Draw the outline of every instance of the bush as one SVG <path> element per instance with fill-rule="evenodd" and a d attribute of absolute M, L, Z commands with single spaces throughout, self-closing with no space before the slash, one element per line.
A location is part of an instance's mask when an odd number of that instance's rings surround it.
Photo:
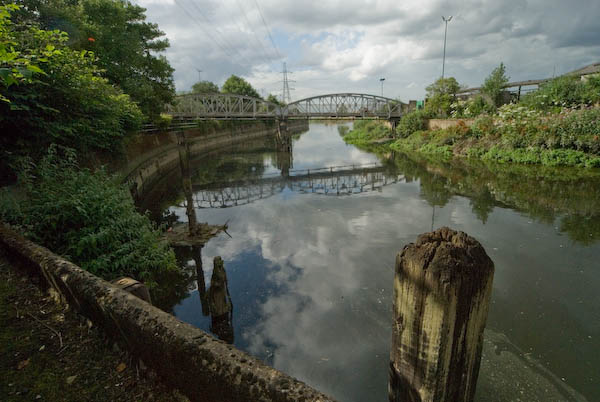
<path fill-rule="evenodd" d="M 358 120 L 354 122 L 352 130 L 344 135 L 344 140 L 345 142 L 357 145 L 365 145 L 375 140 L 390 137 L 390 129 L 380 121 L 374 120 Z"/>
<path fill-rule="evenodd" d="M 429 113 L 423 110 L 417 110 L 406 114 L 402 117 L 397 126 L 396 131 L 397 135 L 402 138 L 406 138 L 414 132 L 426 129 L 427 118 L 429 117 Z"/>
<path fill-rule="evenodd" d="M 591 77 L 584 81 L 580 80 L 579 77 L 569 76 L 560 76 L 544 84 L 536 91 L 526 95 L 521 99 L 521 104 L 534 109 L 557 112 L 566 107 L 579 107 L 582 105 L 591 105 L 600 102 L 600 77 Z"/>
<path fill-rule="evenodd" d="M 161 113 L 155 120 L 154 123 L 158 129 L 162 131 L 167 130 L 170 126 L 172 122 L 173 118 L 173 116 L 165 113 Z"/>
<path fill-rule="evenodd" d="M 13 214 L 4 214 L 3 218 L 12 224 L 23 226 L 26 236 L 65 257 L 87 270 L 107 280 L 124 275 L 152 283 L 153 274 L 166 270 L 176 268 L 175 254 L 160 240 L 160 233 L 155 229 L 147 216 L 138 213 L 126 188 L 118 184 L 103 170 L 93 172 L 77 167 L 73 150 L 62 150 L 52 145 L 47 154 L 37 166 L 23 172 L 24 185 L 27 201 L 19 210 L 12 208 Z M 4 196 L 3 204 L 11 203 Z"/>

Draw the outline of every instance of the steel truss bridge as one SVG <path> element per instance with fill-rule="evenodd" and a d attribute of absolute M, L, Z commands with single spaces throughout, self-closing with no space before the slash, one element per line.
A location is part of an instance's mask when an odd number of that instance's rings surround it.
<path fill-rule="evenodd" d="M 281 192 L 287 188 L 294 192 L 317 194 L 329 196 L 344 196 L 375 191 L 381 191 L 382 187 L 405 180 L 403 175 L 392 173 L 388 169 L 376 164 L 330 167 L 317 169 L 297 170 L 290 170 L 290 176 L 268 176 L 253 180 L 233 181 L 203 185 L 193 185 L 193 201 L 196 208 L 225 208 L 239 206 L 270 197 Z"/>
<path fill-rule="evenodd" d="M 169 105 L 166 111 L 173 116 L 175 120 L 208 119 L 245 119 L 274 118 L 282 120 L 289 118 L 375 118 L 392 120 L 400 118 L 406 105 L 399 101 L 389 98 L 373 95 L 353 93 L 345 93 L 321 95 L 299 100 L 282 106 L 256 98 L 231 94 L 218 94 L 191 94 L 178 96 L 175 105 Z"/>

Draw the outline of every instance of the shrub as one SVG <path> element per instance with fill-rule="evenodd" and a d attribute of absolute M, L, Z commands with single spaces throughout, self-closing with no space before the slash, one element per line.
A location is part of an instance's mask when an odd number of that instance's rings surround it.
<path fill-rule="evenodd" d="M 152 283 L 152 277 L 156 272 L 176 268 L 175 254 L 160 241 L 159 234 L 147 216 L 138 213 L 126 188 L 118 184 L 103 169 L 95 172 L 77 168 L 74 151 L 51 146 L 46 156 L 30 171 L 24 171 L 24 184 L 27 201 L 18 213 L 2 217 L 10 223 L 22 226 L 29 238 L 64 256 L 88 271 L 108 280 L 124 275 Z"/>
<path fill-rule="evenodd" d="M 578 107 L 582 105 L 591 105 L 600 102 L 600 77 L 591 77 L 584 81 L 580 80 L 579 77 L 569 76 L 560 76 L 542 85 L 537 91 L 527 94 L 522 98 L 521 103 L 526 106 L 534 109 L 558 112 L 565 107 Z"/>
<path fill-rule="evenodd" d="M 155 120 L 154 123 L 158 129 L 162 131 L 167 130 L 170 126 L 172 122 L 173 118 L 173 116 L 165 113 L 161 113 Z"/>
<path fill-rule="evenodd" d="M 398 136 L 402 138 L 406 138 L 414 132 L 426 129 L 427 118 L 429 117 L 429 113 L 423 110 L 417 110 L 406 114 L 402 117 L 398 124 L 396 128 L 396 132 Z"/>

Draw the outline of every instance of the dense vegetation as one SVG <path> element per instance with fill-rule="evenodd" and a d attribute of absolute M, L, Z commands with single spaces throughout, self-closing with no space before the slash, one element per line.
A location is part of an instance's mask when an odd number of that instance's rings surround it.
<path fill-rule="evenodd" d="M 519 103 L 506 103 L 507 95 L 502 88 L 508 81 L 504 65 L 500 64 L 485 81 L 481 93 L 465 101 L 455 98 L 460 87 L 454 78 L 440 79 L 427 88 L 429 98 L 424 109 L 405 114 L 398 125 L 396 133 L 397 140 L 388 146 L 396 150 L 449 157 L 453 155 L 471 157 L 502 162 L 591 167 L 600 167 L 600 77 L 590 77 L 585 80 L 570 76 L 565 76 L 549 81 L 538 90 L 523 97 Z M 360 145 L 371 143 L 388 135 L 372 126 L 367 130 L 359 124 L 345 136 L 346 141 Z M 445 129 L 426 131 L 426 123 L 428 118 L 449 116 L 457 118 L 476 118 L 471 126 L 460 121 L 456 126 Z"/>
<path fill-rule="evenodd" d="M 93 150 L 117 150 L 122 139 L 128 131 L 136 129 L 141 124 L 143 117 L 137 105 L 130 98 L 101 75 L 101 69 L 96 65 L 94 54 L 84 50 L 75 50 L 67 45 L 69 38 L 64 32 L 42 30 L 28 23 L 11 21 L 8 12 L 15 7 L 5 6 L 1 8 L 4 17 L 0 21 L 0 41 L 3 47 L 11 52 L 0 52 L 0 59 L 3 80 L 0 89 L 0 140 L 1 154 L 0 170 L 6 178 L 14 169 L 14 164 L 23 156 L 38 157 L 52 142 L 74 148 L 81 152 Z"/>
<path fill-rule="evenodd" d="M 0 219 L 21 228 L 29 238 L 66 257 L 83 268 L 106 279 L 111 279 L 124 274 L 152 284 L 154 275 L 162 271 L 175 268 L 175 256 L 167 246 L 159 241 L 159 233 L 153 226 L 148 217 L 137 213 L 128 190 L 103 170 L 92 171 L 79 168 L 74 151 L 51 146 L 48 153 L 39 163 L 26 166 L 21 172 L 22 194 L 18 197 L 4 189 L 1 195 Z"/>
<path fill-rule="evenodd" d="M 145 9 L 129 1 L 111 0 L 19 0 L 22 7 L 18 14 L 21 24 L 37 24 L 41 29 L 50 31 L 57 30 L 64 31 L 69 37 L 67 44 L 72 50 L 93 52 L 96 59 L 96 65 L 103 71 L 102 76 L 129 95 L 148 119 L 152 120 L 162 111 L 165 104 L 172 102 L 174 94 L 173 69 L 161 54 L 170 45 L 156 25 L 145 21 Z"/>
<path fill-rule="evenodd" d="M 128 132 L 136 130 L 144 119 L 152 118 L 172 96 L 172 70 L 165 60 L 150 53 L 166 48 L 167 42 L 155 39 L 162 34 L 155 25 L 144 22 L 143 8 L 118 0 L 23 0 L 20 7 L 13 4 L 0 6 L 0 172 L 3 182 L 19 174 L 19 185 L 0 190 L 0 219 L 21 228 L 28 237 L 65 256 L 85 269 L 107 279 L 125 275 L 152 283 L 156 274 L 175 267 L 174 253 L 160 241 L 159 234 L 147 217 L 137 212 L 127 189 L 103 170 L 81 169 L 77 161 L 91 152 L 118 153 Z M 69 34 L 54 28 L 65 28 Z"/>

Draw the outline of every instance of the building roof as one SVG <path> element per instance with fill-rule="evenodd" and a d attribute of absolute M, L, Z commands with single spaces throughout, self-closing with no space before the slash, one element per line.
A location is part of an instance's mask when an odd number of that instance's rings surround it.
<path fill-rule="evenodd" d="M 566 75 L 573 75 L 580 76 L 598 73 L 600 73 L 600 62 L 598 63 L 594 63 L 572 71 L 565 74 Z"/>

